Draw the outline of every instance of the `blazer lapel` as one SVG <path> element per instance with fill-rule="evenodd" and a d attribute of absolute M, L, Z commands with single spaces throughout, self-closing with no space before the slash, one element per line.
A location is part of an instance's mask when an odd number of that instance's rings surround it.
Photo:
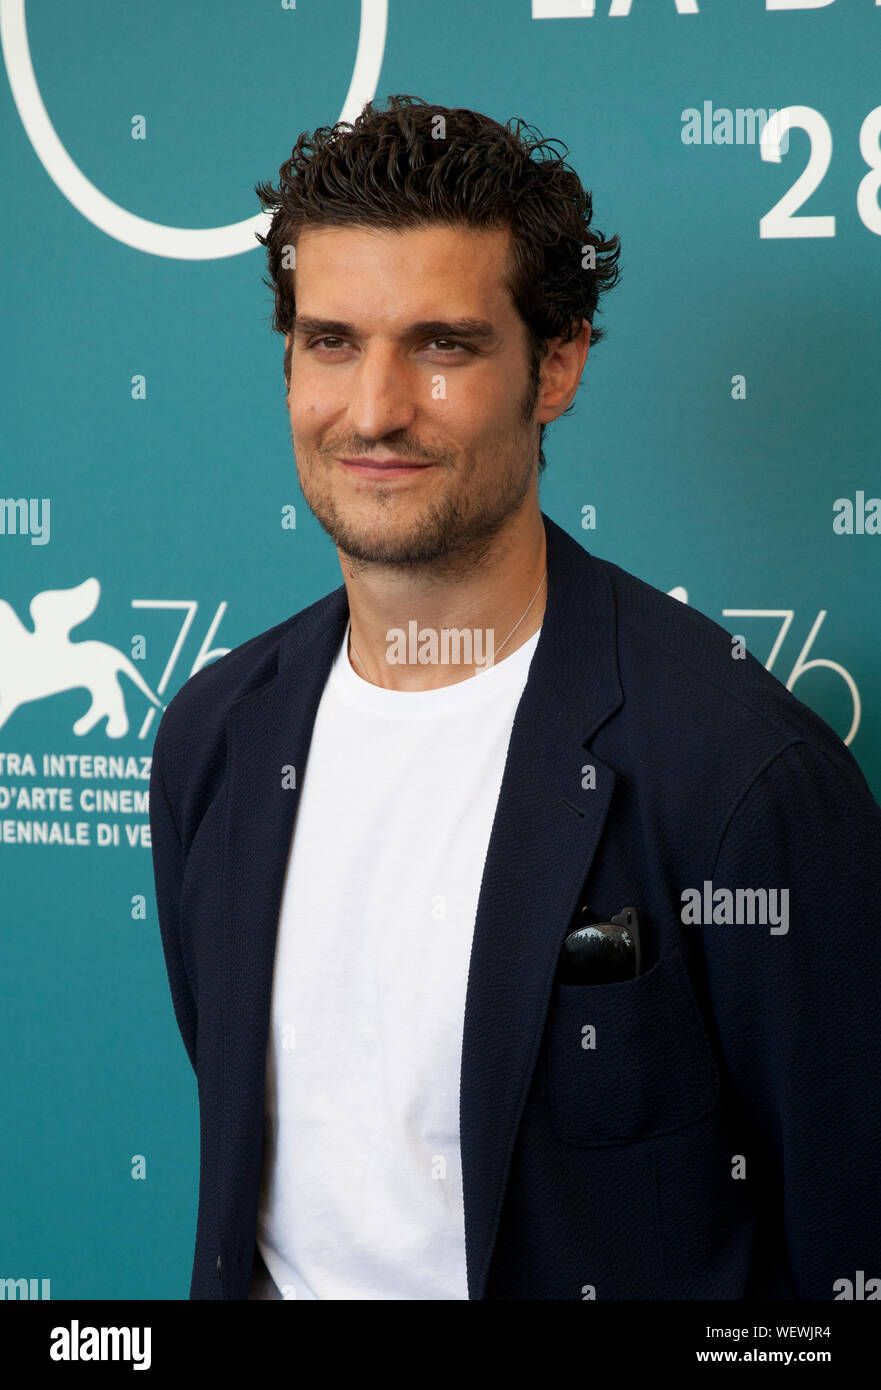
<path fill-rule="evenodd" d="M 542 628 L 514 723 L 479 895 L 467 987 L 461 1070 L 460 1129 L 469 1299 L 483 1299 L 515 1139 L 539 1051 L 559 952 L 602 834 L 615 783 L 615 772 L 589 750 L 589 738 L 624 700 L 618 676 L 614 599 L 611 583 L 602 567 L 546 516 L 548 592 Z M 584 766 L 595 768 L 596 787 L 583 790 Z"/>

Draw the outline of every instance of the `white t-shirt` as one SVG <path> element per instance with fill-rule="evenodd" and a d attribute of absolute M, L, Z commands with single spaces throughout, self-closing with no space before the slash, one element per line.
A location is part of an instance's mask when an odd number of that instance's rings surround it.
<path fill-rule="evenodd" d="M 282 1297 L 306 1299 L 467 1299 L 459 1137 L 459 1084 L 466 987 L 477 903 L 513 722 L 540 632 L 491 667 L 453 685 L 422 692 L 390 691 L 363 680 L 348 661 L 348 627 L 319 704 L 302 784 L 280 910 L 266 1067 L 265 1143 L 257 1231 L 257 1246 Z"/>

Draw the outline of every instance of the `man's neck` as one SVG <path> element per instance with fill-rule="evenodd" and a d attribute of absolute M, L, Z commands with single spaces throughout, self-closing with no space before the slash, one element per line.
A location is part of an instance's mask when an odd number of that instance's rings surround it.
<path fill-rule="evenodd" d="M 351 622 L 350 662 L 357 674 L 374 685 L 391 690 L 419 692 L 458 683 L 507 658 L 532 637 L 542 624 L 547 599 L 546 540 L 540 510 L 500 535 L 493 551 L 481 564 L 452 578 L 390 571 L 349 573 L 341 555 L 341 563 L 349 599 Z"/>

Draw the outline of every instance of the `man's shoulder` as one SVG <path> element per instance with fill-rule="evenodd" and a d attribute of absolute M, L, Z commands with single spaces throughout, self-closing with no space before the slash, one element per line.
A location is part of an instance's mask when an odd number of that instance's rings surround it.
<path fill-rule="evenodd" d="M 319 620 L 337 597 L 338 590 L 322 597 L 281 622 L 245 641 L 189 677 L 169 702 L 162 716 L 154 745 L 154 757 L 162 756 L 163 768 L 171 768 L 183 761 L 192 766 L 194 759 L 203 762 L 222 756 L 229 714 L 237 702 L 273 680 L 278 673 L 280 652 L 286 639 L 294 634 L 298 626 L 311 618 Z"/>
<path fill-rule="evenodd" d="M 794 743 L 806 743 L 852 769 L 856 765 L 844 742 L 825 720 L 799 698 L 746 647 L 745 634 L 733 633 L 682 599 L 663 592 L 609 560 L 599 560 L 614 590 L 618 635 L 619 668 L 625 701 L 631 703 L 631 716 L 650 725 L 663 718 L 680 733 L 700 735 L 709 756 L 732 756 L 746 764 L 762 761 Z"/>

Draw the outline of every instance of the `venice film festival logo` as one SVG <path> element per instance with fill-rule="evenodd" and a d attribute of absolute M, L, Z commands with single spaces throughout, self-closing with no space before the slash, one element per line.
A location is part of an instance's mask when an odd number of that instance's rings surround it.
<path fill-rule="evenodd" d="M 93 577 L 71 589 L 46 591 L 36 595 L 29 606 L 34 632 L 28 631 L 9 603 L 0 598 L 0 729 L 20 705 L 82 686 L 91 696 L 90 708 L 73 724 L 73 732 L 80 737 L 88 733 L 102 718 L 107 717 L 107 736 L 118 739 L 130 731 L 119 674 L 125 673 L 157 708 L 165 708 L 124 652 L 106 642 L 91 640 L 71 642 L 70 631 L 95 613 L 100 593 L 99 581 Z"/>
<path fill-rule="evenodd" d="M 155 693 L 127 654 L 108 642 L 93 640 L 71 641 L 70 632 L 95 613 L 101 593 L 100 581 L 93 577 L 70 589 L 48 590 L 37 594 L 28 606 L 34 629 L 30 632 L 7 601 L 0 597 L 0 730 L 21 705 L 81 687 L 91 696 L 90 708 L 72 725 L 72 732 L 82 738 L 106 717 L 106 735 L 117 740 L 128 734 L 130 726 L 119 676 L 126 675 L 157 710 L 166 708 L 161 698 L 175 670 L 180 652 L 199 611 L 197 600 L 132 600 L 133 609 L 180 609 L 185 615 Z M 210 647 L 228 605 L 224 600 L 219 605 L 187 678 L 231 649 Z M 131 639 L 135 659 L 146 654 L 146 637 L 140 633 Z M 146 739 L 153 721 L 154 710 L 149 710 L 137 736 Z"/>
<path fill-rule="evenodd" d="M 72 631 L 94 615 L 102 592 L 98 579 L 92 576 L 72 588 L 40 591 L 30 602 L 31 631 L 6 599 L 0 598 L 0 730 L 5 729 L 22 708 L 68 691 L 85 691 L 90 705 L 72 724 L 72 733 L 81 739 L 94 731 L 118 742 L 131 732 L 122 679 L 132 683 L 146 707 L 136 738 L 145 741 L 165 704 L 162 698 L 178 668 L 182 652 L 199 615 L 197 600 L 133 599 L 133 610 L 177 611 L 181 619 L 154 690 L 136 665 L 147 657 L 147 636 L 141 632 L 131 636 L 131 656 L 108 641 L 71 638 Z M 152 756 L 133 751 L 129 742 L 126 751 L 73 753 L 59 748 L 0 750 L 0 840 L 4 845 L 123 846 L 149 848 L 149 784 Z M 232 649 L 211 646 L 228 605 L 219 602 L 184 680 Z"/>

